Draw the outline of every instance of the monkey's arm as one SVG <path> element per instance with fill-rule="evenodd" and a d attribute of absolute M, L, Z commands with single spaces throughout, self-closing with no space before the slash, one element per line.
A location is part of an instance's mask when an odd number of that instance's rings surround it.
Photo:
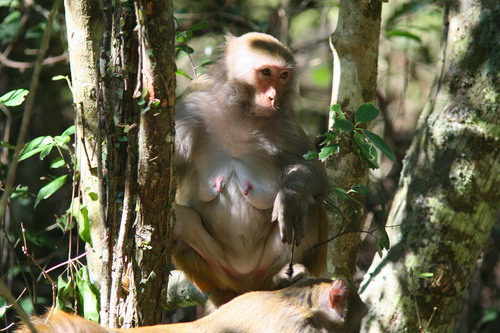
<path fill-rule="evenodd" d="M 323 200 L 328 190 L 328 182 L 325 170 L 321 162 L 314 160 L 305 160 L 304 155 L 312 148 L 308 143 L 309 141 L 306 135 L 295 121 L 283 122 L 288 129 L 284 130 L 286 141 L 284 147 L 282 160 L 287 161 L 288 165 L 285 166 L 279 191 L 274 202 L 272 217 L 272 221 L 277 221 L 279 225 L 281 238 L 284 243 L 292 244 L 295 240 L 297 247 L 305 235 L 306 223 L 316 223 L 319 221 L 308 221 L 308 212 L 312 203 Z M 294 132 L 296 135 L 289 135 Z"/>

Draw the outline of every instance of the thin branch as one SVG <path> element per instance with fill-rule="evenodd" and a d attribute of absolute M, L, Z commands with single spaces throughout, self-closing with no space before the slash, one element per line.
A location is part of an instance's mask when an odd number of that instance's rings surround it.
<path fill-rule="evenodd" d="M 15 180 L 21 149 L 23 148 L 30 122 L 40 75 L 44 57 L 48 48 L 53 22 L 61 4 L 61 0 L 56 0 L 50 13 L 37 58 L 35 62 L 34 69 L 30 85 L 29 93 L 26 99 L 23 117 L 12 162 L 8 172 L 7 181 L 0 203 L 0 223 L 3 223 L 7 205 L 14 187 Z"/>
<path fill-rule="evenodd" d="M 34 62 L 23 62 L 15 61 L 10 59 L 2 53 L 0 53 L 0 61 L 4 66 L 12 68 L 16 68 L 21 70 L 25 70 L 33 67 L 37 65 L 38 60 Z M 63 54 L 56 56 L 48 57 L 42 60 L 40 64 L 43 66 L 52 65 L 56 63 L 68 60 L 68 53 L 64 52 Z"/>
<path fill-rule="evenodd" d="M 108 238 L 104 238 L 95 246 L 88 249 L 88 250 L 81 254 L 75 257 L 56 265 L 45 271 L 47 273 L 48 273 L 58 268 L 71 263 L 77 261 L 82 258 L 86 256 L 89 252 L 93 251 L 98 248 L 103 244 L 104 244 L 107 239 Z"/>
<path fill-rule="evenodd" d="M 50 281 L 52 289 L 53 297 L 53 304 L 55 304 L 56 303 L 57 287 L 56 283 L 53 280 L 48 274 L 40 265 L 37 261 L 29 252 L 27 242 L 26 243 L 25 230 L 24 226 L 21 222 L 21 224 L 23 243 L 22 250 L 25 255 L 39 268 L 45 278 Z"/>
<path fill-rule="evenodd" d="M 6 299 L 13 307 L 16 312 L 24 323 L 28 326 L 31 331 L 32 332 L 37 333 L 37 330 L 31 321 L 26 313 L 19 305 L 14 297 L 5 285 L 1 279 L 0 282 L 0 295 L 1 295 L 6 298 Z"/>

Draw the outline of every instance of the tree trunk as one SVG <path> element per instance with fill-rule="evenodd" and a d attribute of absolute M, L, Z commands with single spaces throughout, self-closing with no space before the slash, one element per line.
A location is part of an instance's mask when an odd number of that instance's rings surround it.
<path fill-rule="evenodd" d="M 336 31 L 330 38 L 334 59 L 334 69 L 332 99 L 331 104 L 340 104 L 347 117 L 352 120 L 354 113 L 361 104 L 375 100 L 376 93 L 377 66 L 382 4 L 380 0 L 341 0 L 340 5 L 339 17 Z M 347 189 L 356 184 L 367 184 L 367 171 L 362 166 L 352 144 L 350 147 L 341 147 L 341 152 L 328 162 L 327 171 L 331 185 Z M 336 277 L 343 277 L 352 278 L 356 270 L 356 261 L 357 253 L 360 242 L 360 236 L 358 232 L 352 232 L 335 239 L 329 253 Z M 329 196 L 342 213 L 342 216 L 330 214 L 329 220 L 334 221 L 331 235 L 348 230 L 356 231 L 360 230 L 359 222 L 362 218 L 364 212 L 356 204 L 350 201 Z"/>
<path fill-rule="evenodd" d="M 500 177 L 499 135 L 500 131 L 499 102 L 500 39 L 498 33 L 499 9 L 497 0 L 450 0 L 446 2 L 441 57 L 434 87 L 425 110 L 421 116 L 418 131 L 406 156 L 399 186 L 389 217 L 389 224 L 395 226 L 389 229 L 392 247 L 386 255 L 373 263 L 360 289 L 363 298 L 371 310 L 364 320 L 363 330 L 373 332 L 452 332 L 459 312 L 462 298 L 498 213 Z"/>
<path fill-rule="evenodd" d="M 87 205 L 92 226 L 91 235 L 94 249 L 87 258 L 92 280 L 99 286 L 101 323 L 112 326 L 120 325 L 127 326 L 154 324 L 161 321 L 163 304 L 166 300 L 166 287 L 168 283 L 168 267 L 171 229 L 173 224 L 173 204 L 175 189 L 173 175 L 174 137 L 174 94 L 175 80 L 173 11 L 171 1 L 102 2 L 97 0 L 76 2 L 65 0 L 74 99 L 77 111 L 77 156 L 80 168 L 80 188 L 82 204 Z"/>

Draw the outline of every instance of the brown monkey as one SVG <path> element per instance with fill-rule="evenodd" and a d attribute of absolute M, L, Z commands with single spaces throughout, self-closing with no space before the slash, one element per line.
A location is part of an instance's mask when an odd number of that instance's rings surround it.
<path fill-rule="evenodd" d="M 366 308 L 355 291 L 347 286 L 346 282 L 342 280 L 332 281 L 323 279 L 302 281 L 281 290 L 251 292 L 240 296 L 225 304 L 211 314 L 194 322 L 176 324 L 151 326 L 131 329 L 118 329 L 106 328 L 77 316 L 58 311 L 46 318 L 32 318 L 39 333 L 103 333 L 107 332 L 154 333 L 184 332 L 189 333 L 219 333 L 223 332 L 244 333 L 282 333 L 357 332 L 360 321 L 366 312 Z M 24 325 L 17 333 L 28 333 L 29 329 Z"/>
<path fill-rule="evenodd" d="M 291 107 L 295 77 L 295 62 L 291 51 L 270 35 L 258 33 L 249 33 L 239 37 L 227 36 L 224 56 L 212 66 L 206 74 L 193 81 L 176 110 L 177 187 L 176 210 L 177 223 L 174 230 L 174 263 L 182 270 L 204 291 L 208 293 L 217 306 L 246 291 L 274 289 L 273 277 L 291 258 L 293 243 L 297 246 L 294 250 L 294 261 L 302 263 L 316 276 L 324 270 L 326 257 L 325 247 L 310 250 L 326 237 L 326 218 L 322 201 L 327 190 L 327 180 L 323 166 L 317 161 L 306 161 L 302 156 L 313 147 L 294 117 Z"/>

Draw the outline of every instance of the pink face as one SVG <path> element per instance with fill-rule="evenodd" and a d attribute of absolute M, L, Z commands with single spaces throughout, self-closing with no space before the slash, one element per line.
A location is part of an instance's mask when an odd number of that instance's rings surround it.
<path fill-rule="evenodd" d="M 288 68 L 285 68 L 273 65 L 265 65 L 255 69 L 255 84 L 256 90 L 255 103 L 259 109 L 258 113 L 262 115 L 269 115 L 276 111 L 280 105 L 282 97 L 292 76 L 292 70 Z"/>

